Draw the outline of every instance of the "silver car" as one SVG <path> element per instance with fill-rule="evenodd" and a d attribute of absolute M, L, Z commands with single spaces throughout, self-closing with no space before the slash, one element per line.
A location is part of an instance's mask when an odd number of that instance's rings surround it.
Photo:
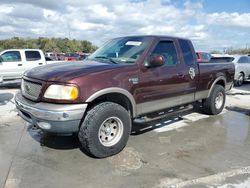
<path fill-rule="evenodd" d="M 237 86 L 241 86 L 243 83 L 245 81 L 249 79 L 250 79 L 250 57 L 246 55 L 235 55 L 234 58 L 233 62 L 235 65 L 235 76 L 234 81 L 235 79 L 235 85 Z"/>

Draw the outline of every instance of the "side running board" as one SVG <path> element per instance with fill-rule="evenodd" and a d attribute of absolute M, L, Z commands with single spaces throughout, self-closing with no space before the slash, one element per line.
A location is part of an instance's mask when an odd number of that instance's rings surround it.
<path fill-rule="evenodd" d="M 193 109 L 193 105 L 189 104 L 189 105 L 177 107 L 175 108 L 168 109 L 164 111 L 159 112 L 150 114 L 134 119 L 134 123 L 144 123 L 154 121 L 165 118 L 177 116 L 181 116 L 183 112 L 191 111 Z"/>

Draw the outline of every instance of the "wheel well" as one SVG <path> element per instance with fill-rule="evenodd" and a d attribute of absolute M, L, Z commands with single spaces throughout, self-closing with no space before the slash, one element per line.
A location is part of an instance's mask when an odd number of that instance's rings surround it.
<path fill-rule="evenodd" d="M 131 103 L 129 99 L 125 95 L 118 93 L 107 93 L 109 94 L 105 94 L 95 99 L 89 103 L 90 108 L 91 107 L 102 102 L 113 102 L 118 104 L 122 106 L 130 113 L 131 117 L 133 117 L 133 108 Z"/>
<path fill-rule="evenodd" d="M 213 84 L 212 85 L 209 90 L 208 97 L 209 97 L 215 85 L 219 85 L 223 87 L 224 89 L 226 87 L 226 83 L 224 82 L 226 82 L 223 78 L 219 79 L 221 78 L 216 78 L 219 80 L 215 80 Z"/>
<path fill-rule="evenodd" d="M 243 71 L 239 72 L 243 74 L 243 79 L 245 76 L 245 75 Z"/>
<path fill-rule="evenodd" d="M 225 88 L 225 82 L 222 80 L 220 80 L 215 83 L 216 85 L 220 85 Z"/>

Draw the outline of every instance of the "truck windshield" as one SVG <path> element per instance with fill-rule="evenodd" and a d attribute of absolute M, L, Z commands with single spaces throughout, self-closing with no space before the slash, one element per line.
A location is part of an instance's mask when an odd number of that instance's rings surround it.
<path fill-rule="evenodd" d="M 108 42 L 101 47 L 91 55 L 87 58 L 90 60 L 95 60 L 108 61 L 111 63 L 119 64 L 120 63 L 135 63 L 139 58 L 142 54 L 149 43 L 149 38 L 145 37 L 126 37 L 124 38 L 120 38 L 114 39 Z"/>

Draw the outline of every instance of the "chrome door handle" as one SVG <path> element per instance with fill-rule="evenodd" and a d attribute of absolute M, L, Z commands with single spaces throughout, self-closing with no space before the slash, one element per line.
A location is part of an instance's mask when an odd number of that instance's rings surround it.
<path fill-rule="evenodd" d="M 18 66 L 22 66 L 22 64 L 18 64 Z"/>
<path fill-rule="evenodd" d="M 191 67 L 189 70 L 189 74 L 191 79 L 194 79 L 195 77 L 195 69 Z"/>

